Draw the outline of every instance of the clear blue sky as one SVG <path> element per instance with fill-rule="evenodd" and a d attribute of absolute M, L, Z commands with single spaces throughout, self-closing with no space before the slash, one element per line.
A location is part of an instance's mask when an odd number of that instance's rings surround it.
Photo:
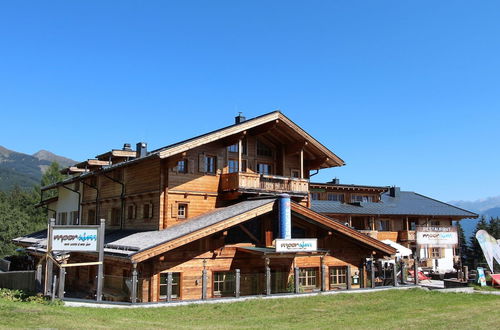
<path fill-rule="evenodd" d="M 334 1 L 3 1 L 0 5 L 0 104 L 1 117 L 0 146 L 32 154 L 42 148 L 80 161 L 128 142 L 147 141 L 151 149 L 231 124 L 238 110 L 251 117 L 279 109 L 345 160 L 346 167 L 321 171 L 316 181 L 339 177 L 341 182 L 377 185 L 396 185 L 444 200 L 469 199 L 500 195 L 500 155 L 499 151 L 500 91 L 500 1 Z"/>

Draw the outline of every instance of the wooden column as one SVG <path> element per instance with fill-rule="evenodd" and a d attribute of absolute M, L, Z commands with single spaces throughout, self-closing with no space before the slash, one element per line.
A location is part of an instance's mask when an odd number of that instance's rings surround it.
<path fill-rule="evenodd" d="M 408 230 L 406 231 L 410 230 L 409 227 L 410 229 L 409 224 L 409 219 L 407 215 L 405 223 L 406 226 L 405 230 Z"/>
<path fill-rule="evenodd" d="M 242 172 L 242 146 L 243 146 L 242 142 L 242 138 L 240 137 L 238 141 L 238 172 Z"/>
<path fill-rule="evenodd" d="M 59 270 L 59 280 L 58 297 L 59 299 L 63 299 L 64 298 L 64 294 L 65 280 L 66 271 L 64 267 L 60 267 Z M 65 262 L 67 261 L 63 261 L 63 264 L 67 263 Z"/>
<path fill-rule="evenodd" d="M 36 293 L 43 292 L 42 282 L 42 278 L 43 266 L 41 262 L 37 264 L 36 269 L 35 282 L 36 280 Z"/>
<path fill-rule="evenodd" d="M 418 275 L 418 257 L 415 257 L 414 260 L 414 284 L 417 285 L 419 284 Z"/>
<path fill-rule="evenodd" d="M 304 148 L 301 148 L 300 153 L 300 179 L 303 179 L 304 177 Z"/>
<path fill-rule="evenodd" d="M 206 260 L 203 260 L 203 264 L 202 279 L 202 300 L 206 300 L 207 298 L 207 285 L 208 280 L 206 266 Z"/>
<path fill-rule="evenodd" d="M 138 280 L 137 263 L 134 262 L 132 265 L 133 269 L 132 270 L 132 280 L 131 278 L 132 283 L 131 298 L 131 303 L 135 304 L 137 301 L 137 290 Z"/>
<path fill-rule="evenodd" d="M 56 219 L 52 218 L 49 220 L 47 240 L 47 249 L 45 276 L 45 283 L 44 294 L 47 295 L 51 295 L 52 291 L 53 267 L 53 263 L 52 258 L 48 257 L 53 255 L 52 254 L 52 248 L 51 243 L 52 229 L 55 224 L 55 220 Z"/>
<path fill-rule="evenodd" d="M 296 266 L 294 269 L 294 275 L 295 289 L 295 293 L 299 293 L 300 291 L 299 271 L 299 270 L 298 266 L 297 268 Z"/>
<path fill-rule="evenodd" d="M 173 278 L 172 276 L 172 272 L 168 272 L 167 275 L 167 301 L 170 302 L 172 301 L 172 282 Z"/>
<path fill-rule="evenodd" d="M 327 281 L 327 268 L 324 262 L 324 258 L 322 255 L 321 260 L 321 291 L 327 291 L 327 285 L 326 287 Z"/>
<path fill-rule="evenodd" d="M 240 286 L 241 288 L 240 281 L 241 277 L 240 273 L 240 269 L 236 269 L 235 272 L 235 297 L 238 298 L 240 297 Z"/>
<path fill-rule="evenodd" d="M 465 266 L 463 267 L 464 271 L 464 279 L 467 283 L 469 280 L 469 275 L 468 266 Z"/>
<path fill-rule="evenodd" d="M 375 265 L 374 260 L 372 255 L 371 260 L 371 269 L 370 274 L 371 284 L 371 288 L 375 288 Z"/>
<path fill-rule="evenodd" d="M 57 275 L 53 275 L 53 278 L 51 288 L 51 300 L 54 301 L 56 296 L 57 279 Z"/>
<path fill-rule="evenodd" d="M 270 262 L 269 258 L 265 258 L 265 269 L 266 287 L 266 295 L 270 295 L 271 293 L 271 277 Z"/>
<path fill-rule="evenodd" d="M 364 288 L 367 286 L 366 279 L 367 279 L 366 272 L 366 260 L 363 259 L 360 266 L 361 271 L 360 272 L 360 278 L 359 280 L 360 284 L 360 288 Z"/>
<path fill-rule="evenodd" d="M 352 226 L 352 216 L 348 216 L 348 223 L 351 228 Z"/>
<path fill-rule="evenodd" d="M 392 271 L 393 275 L 393 286 L 397 287 L 398 286 L 399 286 L 397 273 L 397 259 L 395 259 Z"/>
<path fill-rule="evenodd" d="M 100 221 L 99 236 L 99 260 L 97 260 L 101 263 L 98 265 L 97 286 L 96 295 L 96 300 L 98 301 L 102 301 L 102 294 L 104 278 L 104 251 L 105 229 L 105 219 L 101 219 Z"/>
<path fill-rule="evenodd" d="M 347 266 L 346 277 L 346 288 L 347 290 L 351 290 L 352 286 L 351 267 L 350 265 L 349 265 Z"/>

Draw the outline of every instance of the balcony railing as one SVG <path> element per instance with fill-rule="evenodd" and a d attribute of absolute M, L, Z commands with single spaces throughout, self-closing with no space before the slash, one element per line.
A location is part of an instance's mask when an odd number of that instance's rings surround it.
<path fill-rule="evenodd" d="M 270 175 L 266 175 L 254 173 L 247 173 L 242 172 L 238 173 L 233 173 L 223 174 L 221 177 L 221 190 L 224 192 L 232 191 L 249 192 L 287 193 L 298 195 L 307 195 L 309 182 L 307 179 L 302 179 Z"/>
<path fill-rule="evenodd" d="M 398 239 L 401 241 L 414 241 L 416 240 L 416 236 L 415 231 L 411 230 L 403 230 L 398 232 Z"/>
<path fill-rule="evenodd" d="M 359 230 L 366 235 L 379 240 L 390 240 L 396 242 L 398 241 L 399 233 L 400 232 L 394 231 L 389 231 L 365 230 Z"/>

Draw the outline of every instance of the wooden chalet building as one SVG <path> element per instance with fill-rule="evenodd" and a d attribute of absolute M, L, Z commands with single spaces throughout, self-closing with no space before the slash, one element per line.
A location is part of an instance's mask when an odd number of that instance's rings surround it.
<path fill-rule="evenodd" d="M 411 191 L 403 191 L 398 187 L 384 187 L 341 184 L 337 178 L 327 183 L 310 183 L 311 199 L 311 209 L 343 223 L 369 236 L 389 244 L 394 242 L 407 248 L 411 249 L 413 256 L 417 255 L 421 261 L 420 266 L 439 273 L 453 272 L 458 259 L 457 249 L 437 247 L 433 248 L 416 247 L 416 226 L 429 227 L 452 227 L 456 221 L 471 218 L 478 218 L 477 214 Z"/>
<path fill-rule="evenodd" d="M 276 111 L 248 120 L 239 115 L 233 125 L 149 152 L 145 143 L 139 143 L 134 151 L 126 144 L 122 150 L 112 150 L 64 170 L 72 177 L 47 187 L 43 191 L 58 189 L 58 198 L 42 202 L 59 224 L 85 225 L 98 223 L 99 219 L 106 219 L 103 299 L 129 301 L 136 291 L 138 301 L 153 302 L 175 299 L 198 299 L 234 295 L 235 287 L 240 286 L 240 295 L 289 292 L 297 280 L 301 291 L 329 290 L 366 284 L 366 258 L 394 258 L 396 250 L 376 239 L 310 209 L 309 180 L 311 171 L 345 165 L 340 158 L 280 112 Z M 275 240 L 279 237 L 278 204 L 283 193 L 290 195 L 291 238 L 317 238 L 317 249 L 306 252 L 276 252 Z M 67 268 L 65 288 L 68 295 L 93 298 L 96 286 L 96 266 Z M 40 261 L 46 249 L 46 230 L 14 240 Z M 69 263 L 96 261 L 96 254 L 74 253 L 59 254 L 59 263 Z M 357 284 L 351 280 L 358 277 L 362 280 Z"/>

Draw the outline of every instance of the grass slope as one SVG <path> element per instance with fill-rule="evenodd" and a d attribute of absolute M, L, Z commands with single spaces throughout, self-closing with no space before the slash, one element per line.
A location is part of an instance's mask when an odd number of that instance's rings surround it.
<path fill-rule="evenodd" d="M 438 293 L 414 289 L 412 290 L 396 290 L 372 293 L 319 296 L 290 299 L 256 300 L 227 304 L 212 304 L 143 309 L 119 309 L 75 308 L 0 301 L 0 326 L 10 328 L 14 327 L 87 328 L 195 328 L 199 329 L 214 328 L 336 328 L 366 328 L 389 329 L 412 328 L 426 329 L 431 328 L 449 329 L 458 328 L 496 328 L 500 322 L 500 296 L 473 294 Z"/>

